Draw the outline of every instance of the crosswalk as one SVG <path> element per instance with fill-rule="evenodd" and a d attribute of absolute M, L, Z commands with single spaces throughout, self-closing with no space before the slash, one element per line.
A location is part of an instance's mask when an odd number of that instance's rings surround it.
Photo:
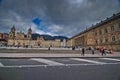
<path fill-rule="evenodd" d="M 3 67 L 4 66 L 0 61 L 0 67 Z"/>
<path fill-rule="evenodd" d="M 109 60 L 116 61 L 120 61 L 120 59 L 116 59 L 110 58 L 99 58 L 102 59 Z"/>
<path fill-rule="evenodd" d="M 31 58 L 29 59 L 0 59 L 0 67 L 33 67 L 48 66 L 80 66 L 89 65 L 87 66 L 92 65 L 103 65 L 112 64 L 110 65 L 115 64 L 120 64 L 120 58 Z"/>
<path fill-rule="evenodd" d="M 57 62 L 45 59 L 40 58 L 38 59 L 30 59 L 32 60 L 40 62 L 45 63 L 48 65 L 54 65 L 52 66 L 59 65 L 64 65 L 64 64 Z"/>
<path fill-rule="evenodd" d="M 71 58 L 71 59 L 79 61 L 83 61 L 92 63 L 99 64 L 107 64 L 104 62 L 102 62 L 90 60 L 77 58 Z"/>

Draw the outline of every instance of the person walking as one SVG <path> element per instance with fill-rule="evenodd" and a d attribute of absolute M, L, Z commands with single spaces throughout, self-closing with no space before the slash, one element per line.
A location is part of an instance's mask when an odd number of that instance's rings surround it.
<path fill-rule="evenodd" d="M 82 48 L 82 54 L 80 55 L 84 56 L 85 50 L 86 49 Z"/>
<path fill-rule="evenodd" d="M 103 48 L 99 48 L 100 56 L 102 53 Z"/>
<path fill-rule="evenodd" d="M 103 47 L 102 52 L 102 56 L 105 55 L 106 55 L 105 50 Z"/>
<path fill-rule="evenodd" d="M 48 47 L 49 52 L 50 51 L 50 47 Z"/>
<path fill-rule="evenodd" d="M 94 56 L 94 48 L 91 48 L 92 53 Z"/>
<path fill-rule="evenodd" d="M 75 46 L 74 47 L 73 45 L 72 50 L 75 50 Z"/>

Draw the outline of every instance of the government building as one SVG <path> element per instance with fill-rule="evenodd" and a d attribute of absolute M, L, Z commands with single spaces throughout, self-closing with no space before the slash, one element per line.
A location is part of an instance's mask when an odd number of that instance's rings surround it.
<path fill-rule="evenodd" d="M 99 48 L 103 47 L 107 49 L 111 49 L 116 51 L 120 51 L 120 13 L 116 13 L 118 14 L 113 14 L 111 17 L 107 18 L 103 21 L 100 21 L 102 22 L 95 24 L 97 25 L 93 25 L 89 28 L 70 38 L 67 42 L 67 46 L 71 46 L 82 47 L 86 47 L 86 48 L 90 47 Z"/>
<path fill-rule="evenodd" d="M 16 33 L 16 30 L 14 26 L 13 26 L 10 31 L 8 41 L 8 45 L 7 43 L 8 46 L 23 47 L 31 47 L 35 48 L 44 47 L 61 47 L 66 46 L 62 44 L 66 44 L 66 40 L 61 41 L 60 39 L 50 40 L 46 40 L 42 37 L 38 36 L 36 40 L 33 40 L 32 37 L 32 30 L 30 27 L 28 30 L 27 35 L 26 35 L 22 32 L 21 31 Z"/>

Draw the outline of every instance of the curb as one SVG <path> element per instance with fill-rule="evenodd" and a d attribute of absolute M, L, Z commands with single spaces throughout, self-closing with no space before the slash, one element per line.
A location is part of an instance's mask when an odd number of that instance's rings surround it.
<path fill-rule="evenodd" d="M 0 57 L 0 59 L 23 59 L 36 58 L 120 58 L 120 56 L 100 56 L 96 57 L 92 56 L 93 57 L 85 56 L 79 56 L 81 57 L 77 56 L 78 57 L 74 56 L 61 56 L 63 57 L 59 56 L 47 56 L 35 57 L 29 56 L 31 57 Z"/>

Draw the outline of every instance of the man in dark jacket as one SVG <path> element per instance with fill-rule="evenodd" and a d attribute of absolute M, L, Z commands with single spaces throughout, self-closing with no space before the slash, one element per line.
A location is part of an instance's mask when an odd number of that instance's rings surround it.
<path fill-rule="evenodd" d="M 86 49 L 82 48 L 82 54 L 80 54 L 84 56 L 85 50 Z"/>
<path fill-rule="evenodd" d="M 104 53 L 105 56 L 106 55 L 105 50 L 103 47 L 102 52 L 102 57 Z"/>

